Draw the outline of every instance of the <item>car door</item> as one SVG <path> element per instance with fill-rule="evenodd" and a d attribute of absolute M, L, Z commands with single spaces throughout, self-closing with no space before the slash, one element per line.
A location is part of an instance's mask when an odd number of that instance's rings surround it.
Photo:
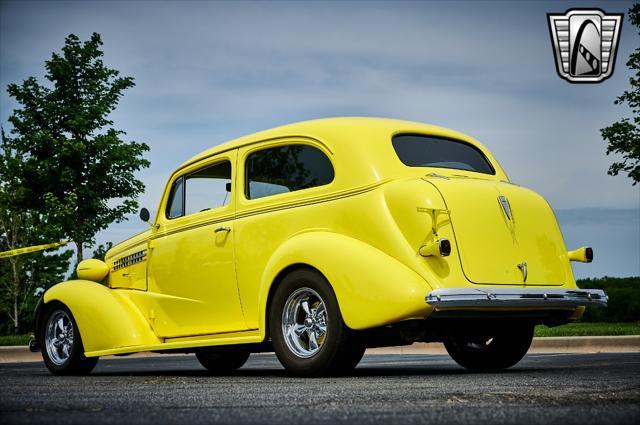
<path fill-rule="evenodd" d="M 236 153 L 232 150 L 191 167 L 173 178 L 170 192 L 163 202 L 158 217 L 156 235 L 150 242 L 148 277 L 150 296 L 153 309 L 151 323 L 156 333 L 162 337 L 176 337 L 246 330 L 236 280 L 233 238 L 233 217 L 235 209 L 233 197 Z"/>

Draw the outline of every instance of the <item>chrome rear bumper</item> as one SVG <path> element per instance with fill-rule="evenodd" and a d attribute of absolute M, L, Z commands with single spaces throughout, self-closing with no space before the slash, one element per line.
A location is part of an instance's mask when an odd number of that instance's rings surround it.
<path fill-rule="evenodd" d="M 425 302 L 437 309 L 493 308 L 574 308 L 593 305 L 606 306 L 608 298 L 604 290 L 590 289 L 581 289 L 569 290 L 553 289 L 501 287 L 494 287 L 478 288 L 469 287 L 465 288 L 447 288 L 434 290 L 425 297 Z"/>

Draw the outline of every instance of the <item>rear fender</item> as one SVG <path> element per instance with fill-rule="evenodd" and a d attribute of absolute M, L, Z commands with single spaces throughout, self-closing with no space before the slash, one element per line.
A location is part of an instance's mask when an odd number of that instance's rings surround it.
<path fill-rule="evenodd" d="M 296 235 L 281 245 L 272 256 L 265 269 L 259 293 L 260 317 L 260 330 L 265 329 L 269 294 L 273 283 L 277 281 L 281 272 L 292 265 L 305 265 L 316 269 L 324 275 L 330 283 L 336 295 L 342 316 L 347 326 L 353 329 L 364 329 L 383 325 L 401 320 L 425 317 L 431 309 L 424 301 L 425 295 L 432 289 L 422 277 L 394 258 L 366 243 L 340 234 L 323 231 L 311 231 Z"/>
<path fill-rule="evenodd" d="M 116 291 L 95 282 L 84 280 L 72 280 L 55 285 L 44 294 L 44 305 L 42 309 L 46 310 L 48 304 L 55 301 L 61 302 L 69 308 L 74 317 L 80 332 L 86 355 L 90 357 L 92 352 L 131 346 L 159 344 L 163 342 L 155 336 L 149 324 L 129 298 L 120 291 Z"/>

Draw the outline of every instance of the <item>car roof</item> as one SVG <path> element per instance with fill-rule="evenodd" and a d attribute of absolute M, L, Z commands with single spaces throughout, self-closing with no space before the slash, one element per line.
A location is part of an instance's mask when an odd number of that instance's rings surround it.
<path fill-rule="evenodd" d="M 374 117 L 334 117 L 298 122 L 277 127 L 247 135 L 221 144 L 206 150 L 196 155 L 181 165 L 176 171 L 209 157 L 220 153 L 263 141 L 289 137 L 309 137 L 317 139 L 325 143 L 328 149 L 333 151 L 336 143 L 349 150 L 355 150 L 362 149 L 364 136 L 375 133 L 377 137 L 382 137 L 386 140 L 398 133 L 418 133 L 459 139 L 475 145 L 486 152 L 486 148 L 476 140 L 465 134 L 443 127 L 411 121 Z M 365 144 L 371 149 L 371 143 Z"/>

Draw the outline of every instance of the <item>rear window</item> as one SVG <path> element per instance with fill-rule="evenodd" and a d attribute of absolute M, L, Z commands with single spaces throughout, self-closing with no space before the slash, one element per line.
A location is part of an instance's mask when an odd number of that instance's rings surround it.
<path fill-rule="evenodd" d="M 413 167 L 430 167 L 454 169 L 477 172 L 487 174 L 495 174 L 494 169 L 481 151 L 476 147 L 464 142 L 451 139 L 420 135 L 413 135 L 408 134 L 395 136 L 392 141 L 393 146 L 399 158 L 405 165 Z"/>

